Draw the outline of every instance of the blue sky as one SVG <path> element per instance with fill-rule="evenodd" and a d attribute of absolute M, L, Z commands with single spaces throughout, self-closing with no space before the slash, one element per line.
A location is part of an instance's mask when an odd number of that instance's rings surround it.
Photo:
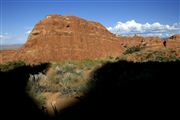
<path fill-rule="evenodd" d="M 1 44 L 15 44 L 24 43 L 27 39 L 28 33 L 38 21 L 42 19 L 49 14 L 73 15 L 81 17 L 90 20 L 99 22 L 109 29 L 112 32 L 119 34 L 123 34 L 127 35 L 137 33 L 135 34 L 141 33 L 144 35 L 152 35 L 167 36 L 172 34 L 179 33 L 180 28 L 180 0 L 1 0 L 1 28 L 0 32 Z"/>

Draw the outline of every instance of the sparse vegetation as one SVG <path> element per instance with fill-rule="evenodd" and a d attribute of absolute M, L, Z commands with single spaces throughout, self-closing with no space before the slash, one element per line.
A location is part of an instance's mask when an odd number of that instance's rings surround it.
<path fill-rule="evenodd" d="M 145 50 L 143 49 L 139 46 L 135 46 L 130 48 L 129 48 L 125 51 L 123 55 L 118 57 L 108 57 L 107 59 L 103 60 L 94 60 L 74 61 L 70 61 L 54 62 L 50 63 L 49 69 L 45 72 L 41 72 L 34 74 L 30 74 L 26 89 L 29 94 L 40 106 L 44 106 L 47 100 L 46 96 L 43 94 L 48 93 L 58 93 L 62 96 L 72 97 L 81 96 L 88 92 L 89 89 L 92 88 L 95 81 L 92 80 L 91 76 L 94 71 L 99 68 L 103 65 L 108 62 L 116 62 L 120 60 L 126 61 L 143 62 L 154 61 L 163 62 L 176 61 L 180 61 L 180 58 L 176 56 L 177 52 L 175 49 L 164 48 L 157 50 Z M 14 69 L 18 67 L 25 66 L 26 64 L 22 61 L 17 61 L 15 62 L 11 62 L 4 64 L 0 65 L 0 71 L 6 71 Z M 141 74 L 139 75 L 130 75 L 135 79 L 150 77 L 149 74 Z M 121 77 L 124 75 L 126 78 L 126 72 L 124 72 L 124 73 Z"/>
<path fill-rule="evenodd" d="M 58 91 L 61 95 L 66 96 L 77 96 L 85 94 L 89 89 L 92 81 L 88 80 L 90 79 L 91 72 L 97 68 L 104 62 L 101 61 L 86 60 L 82 61 L 77 61 L 59 62 L 55 62 L 51 64 L 51 66 L 46 74 L 41 73 L 33 75 L 30 75 L 30 76 L 27 89 L 28 93 L 32 95 L 31 96 L 35 97 L 35 100 L 37 100 L 40 98 L 36 96 L 42 95 L 41 96 L 46 92 L 57 93 Z M 41 101 L 43 100 L 38 100 Z"/>
<path fill-rule="evenodd" d="M 26 65 L 26 63 L 22 61 L 11 61 L 13 62 L 8 62 L 4 64 L 0 64 L 0 71 L 2 72 L 6 72 L 10 70 L 12 70 L 16 68 L 21 67 Z"/>
<path fill-rule="evenodd" d="M 163 49 L 155 50 L 145 50 L 128 55 L 122 57 L 125 57 L 123 58 L 129 61 L 140 62 L 156 61 L 161 62 L 175 61 L 179 61 L 180 59 L 176 54 L 177 54 L 177 51 L 173 49 L 167 48 L 161 48 Z"/>
<path fill-rule="evenodd" d="M 180 58 L 176 56 L 177 52 L 178 51 L 172 50 L 174 49 L 165 48 L 158 50 L 144 50 L 139 46 L 133 46 L 135 47 L 128 48 L 124 53 L 124 55 L 114 58 L 116 57 L 109 57 L 105 60 L 95 60 L 73 61 L 69 61 L 55 62 L 51 63 L 49 70 L 45 73 L 31 74 L 30 75 L 27 86 L 27 92 L 36 100 L 34 101 L 38 101 L 40 105 L 44 105 L 46 98 L 42 94 L 47 92 L 54 93 L 59 93 L 64 96 L 71 96 L 82 95 L 86 93 L 89 89 L 93 83 L 92 79 L 90 82 L 91 75 L 93 71 L 100 67 L 104 64 L 108 62 L 115 62 L 119 60 L 127 60 L 129 61 L 140 62 L 157 61 L 162 62 L 175 61 L 180 60 Z M 17 61 L 15 62 L 11 62 L 1 65 L 0 66 L 0 70 L 2 71 L 6 71 L 11 70 L 15 68 L 20 67 L 25 65 L 25 63 L 21 61 Z"/>
<path fill-rule="evenodd" d="M 122 54 L 126 55 L 127 54 L 131 54 L 135 52 L 138 52 L 143 48 L 139 45 L 135 46 L 134 46 L 127 48 L 127 50 Z"/>

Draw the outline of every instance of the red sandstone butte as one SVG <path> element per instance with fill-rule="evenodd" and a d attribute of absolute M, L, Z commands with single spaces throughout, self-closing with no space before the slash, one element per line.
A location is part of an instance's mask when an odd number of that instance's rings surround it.
<path fill-rule="evenodd" d="M 109 32 L 106 28 L 99 23 L 97 22 L 88 21 L 78 17 L 72 16 L 51 15 L 47 15 L 43 20 L 36 24 L 34 28 L 30 34 L 26 43 L 20 50 L 18 50 L 15 58 L 17 59 L 24 60 L 30 63 L 46 62 L 50 61 L 69 60 L 95 59 L 102 58 L 110 56 L 119 56 L 122 52 L 123 48 L 121 45 L 121 40 L 113 34 Z"/>

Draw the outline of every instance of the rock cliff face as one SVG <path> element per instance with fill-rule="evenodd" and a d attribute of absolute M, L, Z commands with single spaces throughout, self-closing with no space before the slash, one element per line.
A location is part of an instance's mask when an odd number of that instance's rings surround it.
<path fill-rule="evenodd" d="M 172 36 L 168 39 L 167 46 L 173 48 L 178 48 L 176 49 L 180 50 L 180 34 L 177 34 Z"/>
<path fill-rule="evenodd" d="M 45 17 L 45 18 L 35 25 L 34 29 L 31 32 L 25 45 L 18 50 L 14 52 L 0 52 L 1 58 L 1 63 L 14 60 L 23 60 L 31 64 L 35 63 L 39 63 L 52 61 L 69 60 L 73 60 L 96 59 L 100 59 L 105 58 L 111 56 L 115 57 L 120 55 L 129 47 L 136 45 L 143 45 L 149 49 L 153 49 L 163 47 L 162 40 L 157 37 L 147 37 L 145 38 L 140 36 L 128 37 L 117 36 L 111 33 L 103 26 L 97 22 L 88 21 L 78 17 L 74 16 L 64 16 L 53 14 L 54 15 L 49 15 Z M 171 48 L 180 48 L 180 35 L 176 35 L 171 37 L 170 37 L 166 45 Z"/>
<path fill-rule="evenodd" d="M 48 15 L 48 16 L 39 22 L 34 28 L 30 34 L 27 42 L 19 51 L 17 58 L 22 59 L 26 61 L 33 62 L 41 62 L 61 60 L 74 60 L 91 59 L 102 58 L 110 56 L 117 56 L 121 54 L 123 49 L 122 44 L 121 46 L 122 41 L 117 37 L 111 33 L 103 26 L 99 23 L 95 22 L 87 21 L 81 18 L 73 16 Z"/>

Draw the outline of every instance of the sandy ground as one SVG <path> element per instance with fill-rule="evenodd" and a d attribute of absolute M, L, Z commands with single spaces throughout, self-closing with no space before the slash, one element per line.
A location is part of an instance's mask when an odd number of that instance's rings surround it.
<path fill-rule="evenodd" d="M 47 109 L 48 114 L 53 115 L 55 114 L 55 109 L 59 112 L 65 108 L 72 105 L 77 102 L 79 101 L 79 100 L 72 96 L 63 96 L 59 93 L 44 93 L 45 98 L 46 96 L 46 101 L 45 106 Z"/>

